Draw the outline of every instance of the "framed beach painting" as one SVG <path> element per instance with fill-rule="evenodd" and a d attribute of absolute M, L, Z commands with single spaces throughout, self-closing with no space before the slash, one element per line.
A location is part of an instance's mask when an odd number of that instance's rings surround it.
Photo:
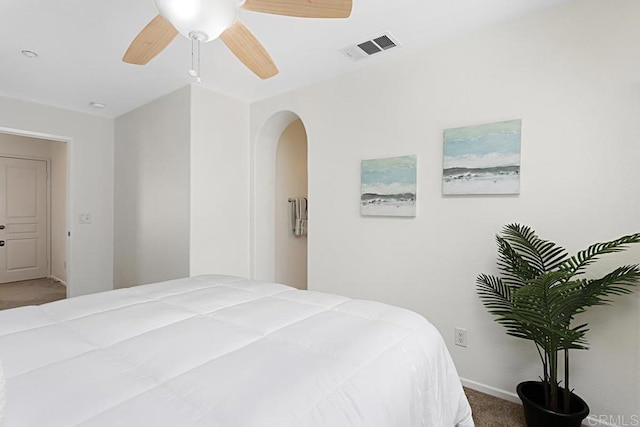
<path fill-rule="evenodd" d="M 443 165 L 443 178 L 442 191 L 443 195 L 498 194 L 519 194 L 520 189 L 521 120 L 508 121 L 444 130 Z"/>
<path fill-rule="evenodd" d="M 367 160 L 363 160 L 361 164 L 361 215 L 368 216 L 393 216 L 416 217 L 416 195 L 417 155 L 406 156 Z"/>

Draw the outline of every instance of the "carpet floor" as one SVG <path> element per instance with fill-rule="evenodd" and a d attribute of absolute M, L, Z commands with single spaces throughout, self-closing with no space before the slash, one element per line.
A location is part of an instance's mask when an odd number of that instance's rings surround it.
<path fill-rule="evenodd" d="M 518 404 L 467 388 L 464 390 L 472 409 L 473 417 L 476 427 L 526 427 L 522 406 Z"/>
<path fill-rule="evenodd" d="M 66 286 L 60 282 L 49 278 L 38 279 L 0 284 L 0 310 L 31 305 L 38 305 L 66 298 Z"/>

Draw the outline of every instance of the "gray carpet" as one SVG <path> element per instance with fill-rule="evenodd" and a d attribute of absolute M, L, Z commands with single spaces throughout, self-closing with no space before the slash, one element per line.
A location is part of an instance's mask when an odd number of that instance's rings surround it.
<path fill-rule="evenodd" d="M 0 310 L 31 305 L 38 305 L 66 298 L 66 286 L 59 282 L 48 278 L 38 279 L 0 284 Z"/>

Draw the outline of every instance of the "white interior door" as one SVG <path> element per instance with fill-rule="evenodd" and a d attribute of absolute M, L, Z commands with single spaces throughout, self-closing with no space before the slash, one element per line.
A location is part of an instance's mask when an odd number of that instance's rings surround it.
<path fill-rule="evenodd" d="M 47 197 L 46 186 L 47 174 L 45 161 L 20 159 L 0 157 L 0 283 L 18 281 L 44 277 L 48 276 L 47 243 L 48 236 L 47 227 Z"/>

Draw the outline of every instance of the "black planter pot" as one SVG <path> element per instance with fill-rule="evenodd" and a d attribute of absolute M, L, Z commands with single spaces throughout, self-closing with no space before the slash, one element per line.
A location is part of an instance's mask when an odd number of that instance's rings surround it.
<path fill-rule="evenodd" d="M 555 412 L 545 408 L 544 390 L 542 382 L 530 381 L 519 383 L 517 389 L 517 393 L 523 403 L 525 418 L 527 427 L 580 427 L 584 418 L 589 414 L 589 407 L 580 397 L 572 393 L 570 399 L 570 413 Z M 559 392 L 559 406 L 563 407 L 563 393 Z"/>

